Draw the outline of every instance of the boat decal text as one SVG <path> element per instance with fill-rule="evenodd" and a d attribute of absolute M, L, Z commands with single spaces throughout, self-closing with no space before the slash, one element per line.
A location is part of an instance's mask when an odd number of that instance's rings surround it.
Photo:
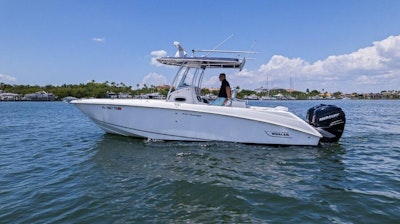
<path fill-rule="evenodd" d="M 280 137 L 289 138 L 290 136 L 291 135 L 287 132 L 271 131 L 265 131 L 266 134 L 273 137 Z"/>
<path fill-rule="evenodd" d="M 196 114 L 183 112 L 182 115 L 190 116 L 201 117 L 201 115 L 200 114 Z"/>
<path fill-rule="evenodd" d="M 319 118 L 319 121 L 322 121 L 334 118 L 338 117 L 340 114 L 338 113 L 330 115 L 323 117 Z"/>
<path fill-rule="evenodd" d="M 102 106 L 102 109 L 115 110 L 122 110 L 122 107 L 118 106 Z"/>

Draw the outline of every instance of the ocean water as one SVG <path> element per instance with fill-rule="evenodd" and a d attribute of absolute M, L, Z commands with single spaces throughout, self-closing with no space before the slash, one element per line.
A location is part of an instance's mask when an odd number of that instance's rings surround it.
<path fill-rule="evenodd" d="M 0 223 L 400 223 L 400 101 L 372 101 L 340 100 L 334 101 L 285 101 L 251 102 L 261 106 L 285 106 L 304 119 L 307 109 L 320 103 L 335 104 L 345 110 L 347 121 L 346 128 L 340 143 L 323 145 L 316 147 L 277 147 L 215 142 L 206 143 L 149 141 L 105 134 L 72 105 L 60 102 L 0 102 L 1 119 L 0 124 Z"/>

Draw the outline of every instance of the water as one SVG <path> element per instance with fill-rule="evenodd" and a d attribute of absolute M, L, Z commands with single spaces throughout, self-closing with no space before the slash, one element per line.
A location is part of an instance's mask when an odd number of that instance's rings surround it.
<path fill-rule="evenodd" d="M 400 120 L 399 111 L 400 101 L 324 101 L 343 107 L 347 117 L 347 125 L 344 135 L 338 144 L 330 144 L 317 147 L 276 147 L 227 143 L 195 143 L 148 141 L 105 134 L 93 124 L 72 105 L 59 102 L 1 102 L 0 147 L 0 223 L 397 223 L 400 219 Z M 308 108 L 317 105 L 321 101 L 272 101 L 252 104 L 273 106 L 282 105 L 289 107 L 291 111 L 304 118 Z"/>

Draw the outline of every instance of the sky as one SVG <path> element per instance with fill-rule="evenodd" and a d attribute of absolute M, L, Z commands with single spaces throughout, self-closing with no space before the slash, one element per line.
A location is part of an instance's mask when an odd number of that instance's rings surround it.
<path fill-rule="evenodd" d="M 249 58 L 242 71 L 226 70 L 228 80 L 232 86 L 243 89 L 270 88 L 292 88 L 299 91 L 314 90 L 332 92 L 356 93 L 379 92 L 385 90 L 400 90 L 400 0 L 250 0 L 246 1 L 230 0 L 183 0 L 117 0 L 0 0 L 0 82 L 14 85 L 49 85 L 78 84 L 93 81 L 123 83 L 131 87 L 169 84 L 173 81 L 177 68 L 157 65 L 154 59 L 159 56 L 174 56 L 176 49 L 172 43 L 177 40 L 189 52 L 193 49 L 209 49 L 254 51 L 259 53 L 245 56 Z M 203 87 L 216 88 L 220 85 L 217 72 L 210 69 L 203 81 Z"/>

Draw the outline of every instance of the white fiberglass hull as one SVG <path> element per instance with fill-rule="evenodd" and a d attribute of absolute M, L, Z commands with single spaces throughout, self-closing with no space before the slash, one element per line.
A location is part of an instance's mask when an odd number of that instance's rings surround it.
<path fill-rule="evenodd" d="M 322 136 L 317 130 L 295 115 L 289 112 L 280 109 L 255 107 L 245 108 L 226 107 L 172 102 L 157 100 L 117 99 L 85 99 L 72 101 L 82 112 L 107 133 L 143 138 L 166 140 L 197 141 L 221 141 L 260 144 L 283 145 L 317 145 Z"/>

